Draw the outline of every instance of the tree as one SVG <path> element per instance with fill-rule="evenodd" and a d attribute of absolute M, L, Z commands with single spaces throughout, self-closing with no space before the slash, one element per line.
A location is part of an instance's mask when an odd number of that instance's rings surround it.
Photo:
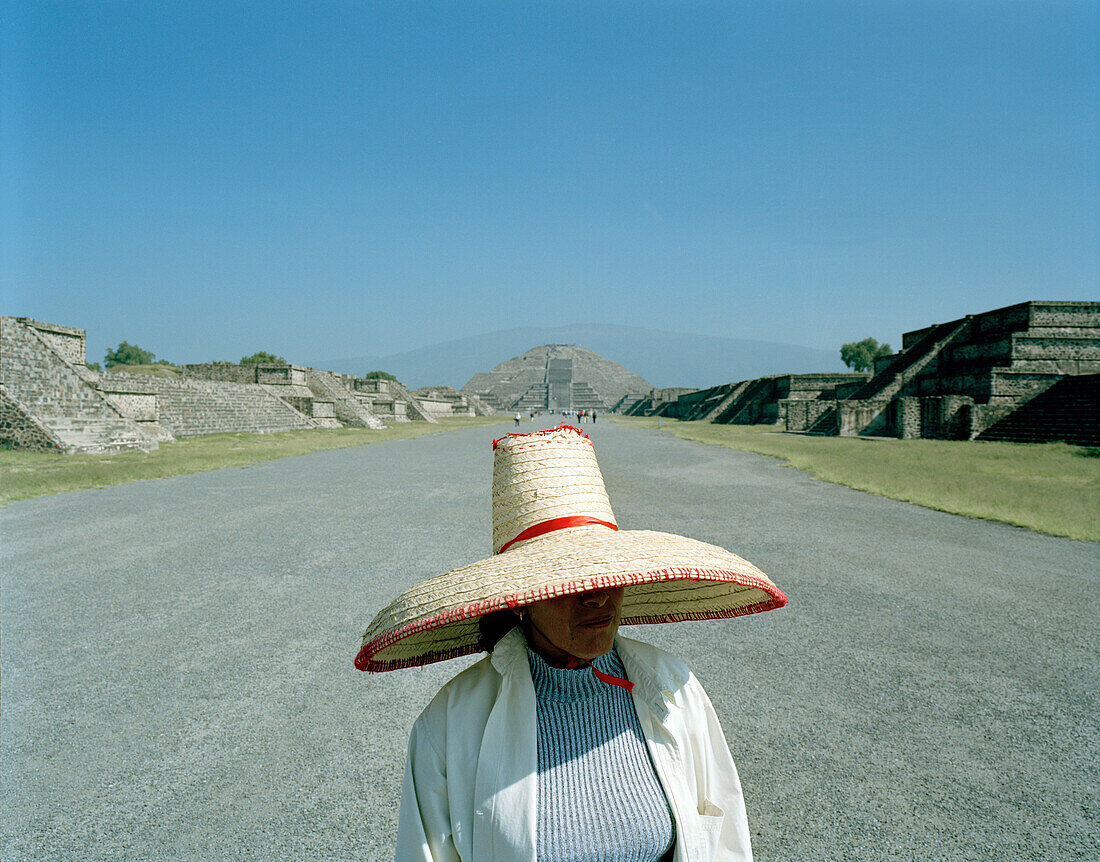
<path fill-rule="evenodd" d="M 105 358 L 105 364 L 107 368 L 119 365 L 148 365 L 155 364 L 155 354 L 123 340 L 115 350 L 108 349 Z"/>
<path fill-rule="evenodd" d="M 259 364 L 270 365 L 288 365 L 287 361 L 281 357 L 265 351 L 260 351 L 249 356 L 242 357 L 240 361 L 241 365 Z"/>
<path fill-rule="evenodd" d="M 873 370 L 876 359 L 889 355 L 893 352 L 889 344 L 880 344 L 873 338 L 869 337 L 859 342 L 844 344 L 840 350 L 842 361 L 849 367 L 858 372 Z"/>
<path fill-rule="evenodd" d="M 397 382 L 398 378 L 391 374 L 384 371 L 377 370 L 368 372 L 365 376 L 366 379 L 383 379 Z"/>

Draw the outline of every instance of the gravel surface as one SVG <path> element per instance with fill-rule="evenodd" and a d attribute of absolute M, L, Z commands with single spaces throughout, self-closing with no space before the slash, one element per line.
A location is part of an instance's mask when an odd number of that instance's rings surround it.
<path fill-rule="evenodd" d="M 351 667 L 360 634 L 377 609 L 414 582 L 489 555 L 490 440 L 501 428 L 483 428 L 297 457 L 257 465 L 16 502 L 0 512 L 2 853 L 3 860 L 376 860 L 391 853 L 408 728 L 432 694 L 471 659 L 368 676 Z M 742 774 L 757 860 L 1095 860 L 1100 858 L 1100 655 L 1100 547 L 923 509 L 813 480 L 773 460 L 602 422 L 590 427 L 619 522 L 624 528 L 669 530 L 728 547 L 766 570 L 792 600 L 785 609 L 739 620 L 642 627 L 625 631 L 685 657 L 711 693 Z"/>

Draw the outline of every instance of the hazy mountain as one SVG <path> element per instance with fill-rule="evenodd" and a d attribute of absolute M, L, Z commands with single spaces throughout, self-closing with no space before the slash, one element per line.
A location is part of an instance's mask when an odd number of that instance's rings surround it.
<path fill-rule="evenodd" d="M 319 368 L 360 375 L 374 369 L 389 371 L 411 388 L 442 384 L 460 388 L 473 376 L 537 346 L 552 343 L 580 345 L 618 363 L 661 387 L 682 386 L 699 388 L 776 373 L 803 373 L 845 370 L 838 352 L 765 341 L 703 336 L 608 324 L 587 324 L 555 328 L 524 327 L 464 338 L 386 356 L 368 356 L 310 361 L 304 364 Z"/>

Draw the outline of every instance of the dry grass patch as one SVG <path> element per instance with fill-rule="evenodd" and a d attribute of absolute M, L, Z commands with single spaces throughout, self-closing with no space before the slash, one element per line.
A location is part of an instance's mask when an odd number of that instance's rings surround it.
<path fill-rule="evenodd" d="M 0 503 L 73 490 L 96 488 L 138 480 L 162 478 L 260 462 L 321 450 L 343 448 L 454 430 L 492 425 L 509 421 L 506 416 L 445 418 L 434 424 L 419 422 L 402 423 L 384 430 L 350 428 L 334 429 L 316 429 L 267 434 L 221 434 L 190 438 L 160 445 L 159 449 L 148 453 L 135 452 L 107 455 L 68 455 L 0 450 Z"/>
<path fill-rule="evenodd" d="M 113 374 L 120 373 L 177 379 L 181 376 L 177 368 L 162 364 L 148 364 L 146 365 L 120 365 L 107 368 L 103 373 L 109 376 Z"/>
<path fill-rule="evenodd" d="M 745 426 L 665 420 L 662 429 L 681 438 L 779 458 L 819 479 L 955 514 L 1000 521 L 1053 535 L 1100 542 L 1100 451 L 1061 443 L 1031 444 L 966 441 L 908 440 L 876 438 L 811 437 L 778 432 L 773 425 Z M 617 420 L 634 427 L 658 428 L 656 418 Z"/>

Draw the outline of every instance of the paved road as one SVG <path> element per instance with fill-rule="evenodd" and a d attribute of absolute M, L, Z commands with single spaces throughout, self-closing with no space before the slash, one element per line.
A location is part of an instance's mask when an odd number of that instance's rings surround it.
<path fill-rule="evenodd" d="M 351 668 L 359 636 L 374 611 L 409 584 L 489 554 L 490 429 L 478 429 L 12 504 L 0 513 L 2 593 L 2 856 L 4 860 L 383 860 L 390 849 L 408 728 L 432 693 L 466 662 L 368 677 Z M 1100 547 L 930 511 L 814 481 L 771 460 L 601 422 L 591 429 L 620 525 L 678 532 L 729 547 L 766 570 L 792 599 L 786 609 L 735 621 L 640 627 L 629 632 L 677 652 L 693 664 L 714 700 L 742 774 L 758 860 L 1064 860 L 1100 858 L 1100 656 Z"/>

